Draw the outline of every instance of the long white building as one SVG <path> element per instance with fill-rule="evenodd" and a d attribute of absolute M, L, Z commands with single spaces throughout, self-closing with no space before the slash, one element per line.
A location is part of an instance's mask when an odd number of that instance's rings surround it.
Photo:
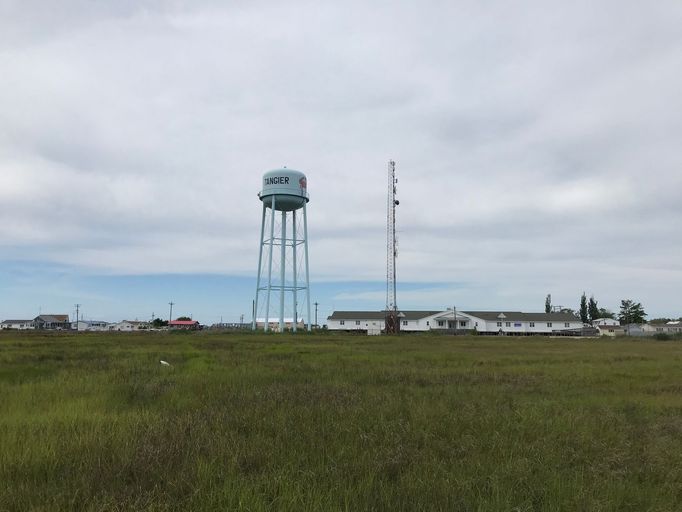
<path fill-rule="evenodd" d="M 7 329 L 24 330 L 35 329 L 34 321 L 32 319 L 28 320 L 6 320 L 0 323 L 0 329 Z"/>
<path fill-rule="evenodd" d="M 579 331 L 584 327 L 579 318 L 567 313 L 528 313 L 509 311 L 457 311 L 455 315 L 452 309 L 442 311 L 403 311 L 399 313 L 401 331 L 416 332 L 459 329 L 463 331 L 476 331 L 480 334 L 497 335 L 540 335 L 561 334 L 567 331 Z M 336 311 L 326 319 L 328 329 L 334 331 L 362 331 L 375 332 L 384 328 L 385 315 L 384 311 Z"/>

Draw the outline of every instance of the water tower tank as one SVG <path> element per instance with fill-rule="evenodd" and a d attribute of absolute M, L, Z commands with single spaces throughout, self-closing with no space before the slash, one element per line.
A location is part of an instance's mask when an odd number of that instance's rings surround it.
<path fill-rule="evenodd" d="M 263 178 L 262 189 L 259 195 L 260 199 L 267 205 L 271 204 L 272 196 L 275 196 L 275 210 L 280 211 L 292 211 L 301 208 L 309 199 L 307 192 L 307 182 L 305 174 L 296 170 L 283 168 L 269 171 L 264 174 Z"/>

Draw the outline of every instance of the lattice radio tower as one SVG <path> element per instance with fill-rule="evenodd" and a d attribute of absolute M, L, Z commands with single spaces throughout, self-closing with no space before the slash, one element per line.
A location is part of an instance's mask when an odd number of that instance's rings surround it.
<path fill-rule="evenodd" d="M 396 231 L 395 227 L 396 221 L 396 206 L 400 204 L 396 197 L 396 188 L 397 180 L 395 176 L 395 162 L 391 159 L 388 163 L 388 183 L 387 206 L 387 280 L 385 329 L 386 334 L 393 334 L 398 333 L 400 328 L 396 297 L 396 268 L 397 246 Z"/>

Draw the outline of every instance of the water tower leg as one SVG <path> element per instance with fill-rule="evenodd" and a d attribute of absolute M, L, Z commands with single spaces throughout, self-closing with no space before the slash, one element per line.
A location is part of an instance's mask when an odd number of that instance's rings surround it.
<path fill-rule="evenodd" d="M 262 259 L 264 240 L 263 242 L 265 224 L 266 212 L 266 206 L 263 202 L 263 208 L 261 228 L 259 254 L 258 265 L 257 282 L 256 293 L 253 310 L 252 326 L 252 330 L 256 330 L 256 320 L 258 308 L 258 302 L 260 289 L 262 270 Z"/>
<path fill-rule="evenodd" d="M 298 313 L 297 308 L 297 236 L 296 213 L 296 209 L 292 213 L 292 250 L 293 272 L 293 308 L 294 312 L 293 319 L 293 333 L 297 332 L 297 317 Z"/>
<path fill-rule="evenodd" d="M 280 292 L 280 304 L 279 321 L 280 333 L 284 332 L 285 328 L 284 315 L 285 293 L 285 284 L 286 268 L 285 264 L 286 256 L 286 211 L 281 211 L 281 254 L 280 283 L 281 287 Z"/>
<path fill-rule="evenodd" d="M 266 303 L 265 322 L 264 331 L 267 332 L 269 325 L 270 300 L 272 284 L 272 269 L 273 247 L 274 235 L 275 207 L 276 203 L 275 198 L 273 194 L 271 204 L 271 222 L 270 229 L 269 252 L 268 278 L 267 295 Z"/>
<path fill-rule="evenodd" d="M 305 262 L 306 284 L 306 291 L 307 313 L 307 330 L 311 332 L 311 318 L 310 295 L 309 267 L 308 244 L 307 216 L 306 202 L 304 203 L 303 206 L 304 235 L 304 252 Z"/>

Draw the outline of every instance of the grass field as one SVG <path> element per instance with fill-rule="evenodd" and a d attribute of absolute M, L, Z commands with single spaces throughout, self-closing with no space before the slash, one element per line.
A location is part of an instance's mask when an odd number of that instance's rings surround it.
<path fill-rule="evenodd" d="M 280 510 L 303 511 L 368 510 L 579 511 L 682 511 L 682 345 L 679 341 L 546 339 L 425 336 L 375 337 L 320 335 L 290 336 L 210 333 L 80 334 L 4 333 L 0 333 L 0 511 L 55 510 Z"/>

